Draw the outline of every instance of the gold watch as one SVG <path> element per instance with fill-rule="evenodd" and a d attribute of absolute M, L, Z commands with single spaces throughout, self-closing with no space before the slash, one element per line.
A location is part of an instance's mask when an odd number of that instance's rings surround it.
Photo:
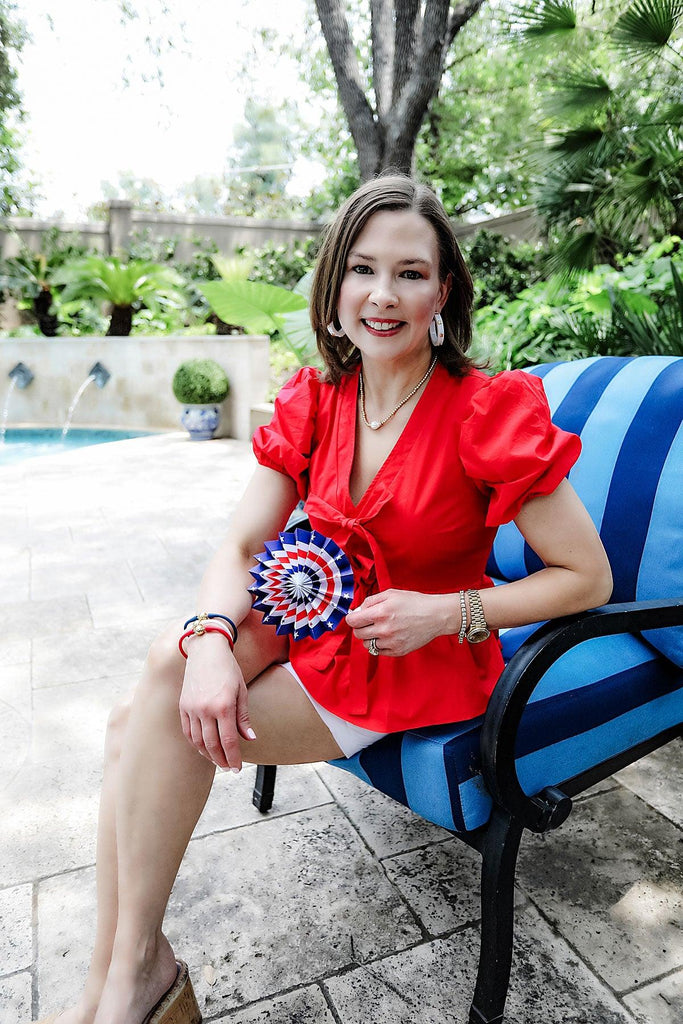
<path fill-rule="evenodd" d="M 487 625 L 480 596 L 478 590 L 467 590 L 470 612 L 470 624 L 466 634 L 466 639 L 471 643 L 481 643 L 490 637 L 490 631 Z"/>

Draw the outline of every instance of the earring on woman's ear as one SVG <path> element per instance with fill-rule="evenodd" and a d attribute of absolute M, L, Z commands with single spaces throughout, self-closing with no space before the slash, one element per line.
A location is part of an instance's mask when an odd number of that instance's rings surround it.
<path fill-rule="evenodd" d="M 341 328 L 336 328 L 334 320 L 328 324 L 327 328 L 328 332 L 331 336 L 340 338 L 345 336 L 345 331 Z"/>
<path fill-rule="evenodd" d="M 435 312 L 432 320 L 429 326 L 429 334 L 431 342 L 434 347 L 438 347 L 443 345 L 445 337 L 443 318 L 441 316 L 439 312 Z"/>

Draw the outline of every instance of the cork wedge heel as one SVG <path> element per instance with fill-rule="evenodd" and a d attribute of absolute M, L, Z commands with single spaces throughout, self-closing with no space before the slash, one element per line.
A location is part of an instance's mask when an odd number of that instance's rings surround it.
<path fill-rule="evenodd" d="M 162 997 L 143 1020 L 142 1024 L 201 1024 L 203 1018 L 197 1002 L 189 974 L 187 965 L 182 961 L 177 961 L 178 971 L 176 978 L 172 986 Z M 56 1012 L 33 1024 L 57 1024 L 61 1013 Z"/>
<path fill-rule="evenodd" d="M 145 1018 L 142 1024 L 201 1024 L 202 1016 L 194 992 L 187 965 L 182 961 L 178 961 L 178 972 L 175 982 Z"/>

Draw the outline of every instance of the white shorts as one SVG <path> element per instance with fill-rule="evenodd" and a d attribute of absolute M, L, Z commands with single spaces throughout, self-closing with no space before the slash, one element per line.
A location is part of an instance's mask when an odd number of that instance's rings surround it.
<path fill-rule="evenodd" d="M 290 662 L 285 662 L 281 667 L 285 668 L 297 681 L 328 728 L 336 742 L 347 758 L 352 756 L 361 750 L 382 738 L 387 734 L 366 729 L 346 721 L 323 707 L 309 693 Z"/>

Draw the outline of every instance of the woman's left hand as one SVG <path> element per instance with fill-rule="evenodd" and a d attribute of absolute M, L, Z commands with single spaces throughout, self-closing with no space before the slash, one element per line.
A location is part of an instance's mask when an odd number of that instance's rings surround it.
<path fill-rule="evenodd" d="M 423 646 L 439 635 L 453 631 L 449 626 L 448 595 L 424 594 L 417 592 L 390 589 L 365 599 L 361 605 L 347 614 L 347 621 L 356 635 L 369 649 L 371 640 L 375 639 L 377 652 L 384 656 L 403 656 Z"/>

